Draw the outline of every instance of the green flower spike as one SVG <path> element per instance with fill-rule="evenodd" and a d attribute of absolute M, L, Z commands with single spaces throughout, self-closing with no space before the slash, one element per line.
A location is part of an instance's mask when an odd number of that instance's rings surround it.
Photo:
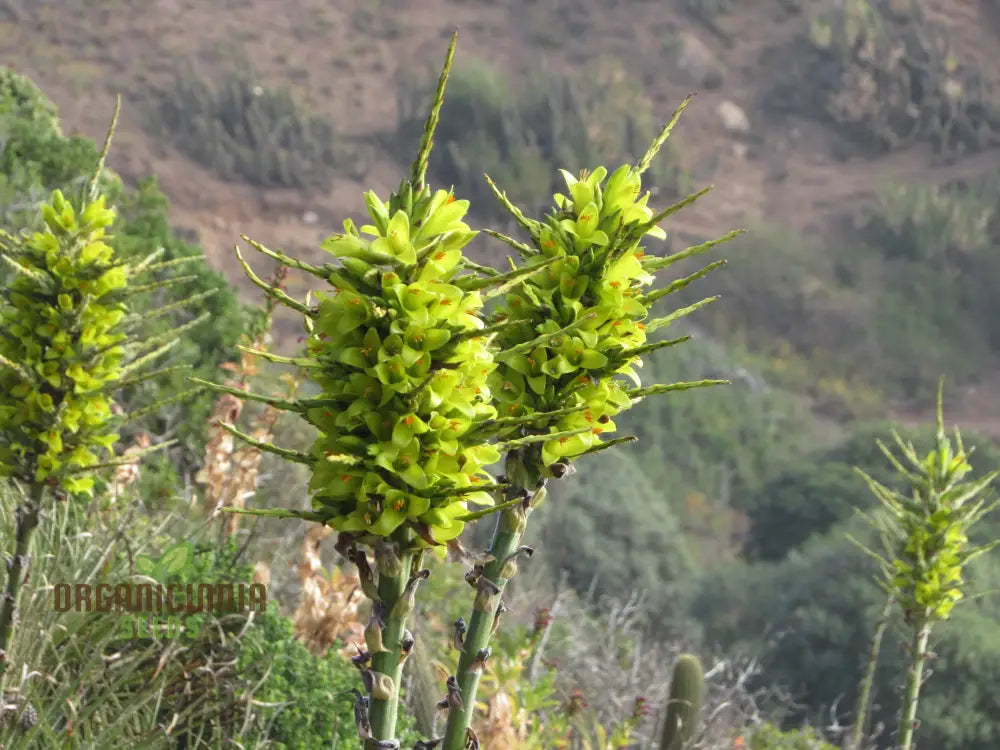
<path fill-rule="evenodd" d="M 58 190 L 40 209 L 44 230 L 19 237 L 0 231 L 0 258 L 15 274 L 0 294 L 0 475 L 17 480 L 30 489 L 25 504 L 18 508 L 14 562 L 8 567 L 7 592 L 0 606 L 0 667 L 2 671 L 27 544 L 38 521 L 46 486 L 65 493 L 93 496 L 95 470 L 134 461 L 135 457 L 107 460 L 119 435 L 118 425 L 141 414 L 115 415 L 112 393 L 177 368 L 149 371 L 148 366 L 178 342 L 185 330 L 205 320 L 203 316 L 158 338 L 143 337 L 140 325 L 149 317 L 129 313 L 129 295 L 147 287 L 139 284 L 143 274 L 160 268 L 152 263 L 160 250 L 132 266 L 118 259 L 106 239 L 115 215 L 98 191 L 98 182 L 118 117 L 117 106 L 97 169 L 79 210 Z M 167 441 L 142 452 L 139 456 L 170 446 Z M 184 306 L 186 301 L 166 306 L 169 312 Z"/>
<path fill-rule="evenodd" d="M 939 384 L 935 446 L 926 456 L 920 458 L 913 445 L 892 434 L 903 459 L 899 459 L 881 440 L 878 445 L 897 472 L 910 486 L 909 495 L 891 489 L 858 470 L 879 502 L 880 512 L 866 517 L 879 534 L 885 552 L 881 554 L 862 546 L 878 563 L 882 573 L 882 584 L 893 601 L 898 602 L 912 635 L 910 646 L 911 667 L 905 688 L 900 731 L 900 747 L 909 750 L 916 725 L 916 711 L 931 630 L 935 624 L 948 619 L 954 606 L 964 598 L 964 572 L 969 562 L 1000 544 L 1000 539 L 976 547 L 970 544 L 969 535 L 973 526 L 1000 503 L 987 501 L 986 492 L 1000 475 L 1000 470 L 995 470 L 976 480 L 961 481 L 973 469 L 967 460 L 973 449 L 966 451 L 957 428 L 952 443 L 944 429 L 942 406 L 942 388 Z"/>
<path fill-rule="evenodd" d="M 612 419 L 643 396 L 664 390 L 718 384 L 720 380 L 642 388 L 636 369 L 642 366 L 642 355 L 680 342 L 671 340 L 647 344 L 647 336 L 716 299 L 710 298 L 661 318 L 650 318 L 653 303 L 724 264 L 722 259 L 664 287 L 652 289 L 657 271 L 707 250 L 738 235 L 739 231 L 666 257 L 647 255 L 640 243 L 645 237 L 666 238 L 660 222 L 707 192 L 697 193 L 657 214 L 647 205 L 650 194 L 641 192 L 641 177 L 687 104 L 686 100 L 637 166 L 624 165 L 609 176 L 604 166 L 576 177 L 563 170 L 568 194 L 555 194 L 555 208 L 545 222 L 527 221 L 494 185 L 494 192 L 530 235 L 532 247 L 497 234 L 519 251 L 530 267 L 544 258 L 552 262 L 508 294 L 494 321 L 513 324 L 498 334 L 499 365 L 488 381 L 506 417 L 524 417 L 522 426 L 553 435 L 538 451 L 543 467 L 570 460 L 599 448 L 603 436 L 616 430 Z"/>
<path fill-rule="evenodd" d="M 646 238 L 665 239 L 661 222 L 708 191 L 699 192 L 656 214 L 647 204 L 651 193 L 642 193 L 641 176 L 664 143 L 688 101 L 684 102 L 637 165 L 624 165 L 611 174 L 602 166 L 576 177 L 563 170 L 567 193 L 554 195 L 555 207 L 544 222 L 527 219 L 487 177 L 495 194 L 530 238 L 530 244 L 490 232 L 517 250 L 532 275 L 507 293 L 503 304 L 489 324 L 499 326 L 497 364 L 487 381 L 500 409 L 498 424 L 509 439 L 499 445 L 506 450 L 505 476 L 510 485 L 490 551 L 495 561 L 486 566 L 483 576 L 502 592 L 507 580 L 500 564 L 518 548 L 530 510 L 544 500 L 546 478 L 566 476 L 574 459 L 632 439 L 603 440 L 617 429 L 613 418 L 647 395 L 723 383 L 713 380 L 642 387 L 636 369 L 642 365 L 641 356 L 685 339 L 648 342 L 649 335 L 716 299 L 709 298 L 660 318 L 650 318 L 655 301 L 680 289 L 725 263 L 720 260 L 664 287 L 652 289 L 657 271 L 739 235 L 739 231 L 664 258 L 646 254 L 641 244 Z M 450 710 L 443 750 L 461 750 L 475 701 L 480 673 L 470 668 L 477 652 L 488 645 L 494 612 L 475 605 L 457 671 L 465 708 Z M 527 502 L 506 506 L 520 496 Z"/>
<path fill-rule="evenodd" d="M 118 440 L 117 424 L 136 415 L 115 416 L 111 395 L 117 390 L 160 375 L 164 370 L 148 371 L 148 365 L 179 342 L 181 333 L 204 320 L 204 316 L 158 339 L 144 338 L 138 328 L 142 317 L 129 313 L 128 298 L 138 288 L 141 276 L 157 267 L 150 264 L 161 251 L 131 266 L 117 259 L 105 240 L 116 214 L 96 192 L 96 176 L 90 197 L 79 211 L 58 189 L 40 208 L 45 230 L 21 238 L 0 232 L 0 257 L 16 274 L 0 296 L 0 473 L 29 484 L 46 483 L 71 493 L 93 494 L 93 469 L 116 464 L 102 459 Z M 117 108 L 104 150 L 108 149 L 117 117 Z M 185 304 L 181 302 L 170 306 L 173 311 Z M 103 154 L 97 173 L 103 169 Z"/>

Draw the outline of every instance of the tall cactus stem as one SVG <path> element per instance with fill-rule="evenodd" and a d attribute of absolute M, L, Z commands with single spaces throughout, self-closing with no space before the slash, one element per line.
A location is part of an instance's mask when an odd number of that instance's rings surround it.
<path fill-rule="evenodd" d="M 700 661 L 694 654 L 681 654 L 676 660 L 673 671 L 665 719 L 660 740 L 660 750 L 684 750 L 691 741 L 694 735 L 705 692 L 704 672 Z"/>

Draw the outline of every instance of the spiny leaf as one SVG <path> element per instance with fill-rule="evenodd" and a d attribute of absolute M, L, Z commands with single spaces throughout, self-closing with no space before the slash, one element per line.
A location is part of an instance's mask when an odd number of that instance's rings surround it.
<path fill-rule="evenodd" d="M 240 237 L 257 251 L 273 259 L 282 265 L 304 271 L 320 278 L 326 278 L 329 270 L 296 259 L 281 252 L 271 250 L 244 234 Z"/>
<path fill-rule="evenodd" d="M 703 253 L 716 246 L 728 242 L 745 233 L 746 229 L 736 229 L 718 238 L 697 245 L 691 246 L 665 257 L 647 256 L 642 259 L 642 265 L 645 270 L 653 272 L 663 269 L 675 263 Z"/>
<path fill-rule="evenodd" d="M 726 264 L 726 260 L 720 259 L 693 273 L 686 277 L 673 281 L 665 287 L 648 293 L 645 297 L 648 303 L 652 303 L 665 296 L 683 289 L 693 282 L 705 276 L 713 270 Z"/>
<path fill-rule="evenodd" d="M 295 300 L 278 287 L 269 284 L 258 276 L 244 259 L 241 253 L 238 245 L 234 245 L 234 250 L 238 260 L 249 279 L 269 296 L 290 308 L 304 315 L 311 316 L 316 315 L 309 307 Z"/>
<path fill-rule="evenodd" d="M 433 135 L 439 120 L 440 111 L 443 103 L 445 87 L 449 76 L 457 43 L 457 29 L 452 35 L 446 55 L 444 65 L 438 83 L 432 107 L 424 128 L 418 153 L 411 170 L 411 183 L 414 189 L 418 191 L 423 188 L 429 156 L 433 142 Z"/>
<path fill-rule="evenodd" d="M 271 443 L 258 440 L 236 428 L 234 425 L 218 420 L 217 424 L 241 440 L 252 446 L 264 451 L 274 454 L 291 461 L 309 466 L 313 466 L 316 462 L 315 458 L 308 454 L 288 449 L 281 448 Z"/>
<path fill-rule="evenodd" d="M 626 393 L 631 399 L 642 398 L 647 396 L 676 391 L 688 390 L 696 388 L 730 384 L 730 380 L 714 379 L 703 379 L 705 380 L 680 382 L 668 384 L 658 384 L 645 387 L 627 390 Z"/>
<path fill-rule="evenodd" d="M 650 147 L 634 168 L 636 173 L 641 175 L 648 169 L 656 155 L 668 139 L 673 129 L 679 120 L 682 113 L 694 98 L 695 94 L 689 94 L 676 109 L 668 122 L 654 140 Z"/>

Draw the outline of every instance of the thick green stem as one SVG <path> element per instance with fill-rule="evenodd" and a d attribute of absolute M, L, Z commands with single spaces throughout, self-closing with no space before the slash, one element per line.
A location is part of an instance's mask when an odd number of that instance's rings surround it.
<path fill-rule="evenodd" d="M 890 594 L 887 599 L 882 611 L 870 644 L 868 659 L 865 674 L 860 686 L 858 700 L 855 715 L 855 720 L 847 747 L 850 750 L 860 750 L 867 729 L 868 715 L 870 708 L 872 690 L 883 637 L 888 624 L 895 599 L 894 595 Z"/>
<path fill-rule="evenodd" d="M 27 503 L 18 506 L 16 510 L 14 555 L 7 564 L 7 584 L 0 606 L 0 676 L 6 671 L 9 659 L 9 649 L 17 600 L 21 587 L 24 582 L 24 574 L 28 564 L 28 554 L 31 535 L 38 525 L 40 509 L 45 486 L 39 482 L 32 484 Z"/>
<path fill-rule="evenodd" d="M 924 663 L 927 657 L 927 647 L 931 631 L 931 624 L 928 617 L 922 617 L 915 629 L 911 647 L 911 664 L 905 689 L 899 732 L 899 750 L 911 750 L 916 723 L 917 705 L 923 677 Z"/>
<path fill-rule="evenodd" d="M 472 719 L 481 673 L 479 668 L 470 669 L 476 661 L 478 653 L 489 644 L 498 605 L 508 579 L 500 576 L 508 560 L 517 552 L 524 532 L 527 511 L 523 505 L 501 512 L 489 553 L 495 558 L 485 566 L 483 577 L 496 585 L 498 592 L 492 595 L 481 588 L 477 596 L 464 640 L 464 648 L 460 655 L 457 678 L 459 683 L 462 708 L 450 707 L 442 750 L 463 750 L 466 746 L 466 733 Z M 511 487 L 507 496 L 515 496 L 520 488 Z"/>
<path fill-rule="evenodd" d="M 372 670 L 377 674 L 387 675 L 392 680 L 392 691 L 388 698 L 371 697 L 370 708 L 371 733 L 375 740 L 390 740 L 395 738 L 403 665 L 401 643 L 409 611 L 395 607 L 403 596 L 411 572 L 412 554 L 409 550 L 409 534 L 404 531 L 393 536 L 393 541 L 397 542 L 401 571 L 399 575 L 393 576 L 380 573 L 378 579 L 378 593 L 385 615 L 385 626 L 382 632 L 382 640 L 385 652 L 374 654 L 372 660 Z M 363 748 L 371 745 L 363 743 Z"/>

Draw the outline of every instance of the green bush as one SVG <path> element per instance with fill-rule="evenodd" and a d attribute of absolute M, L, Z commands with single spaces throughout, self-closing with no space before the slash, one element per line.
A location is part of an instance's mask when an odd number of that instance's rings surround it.
<path fill-rule="evenodd" d="M 239 677 L 247 685 L 256 685 L 264 680 L 254 692 L 254 699 L 267 707 L 258 710 L 258 730 L 249 736 L 268 742 L 267 747 L 288 750 L 312 750 L 316 748 L 348 748 L 357 745 L 357 731 L 354 724 L 352 689 L 357 687 L 357 672 L 347 659 L 332 649 L 324 656 L 315 656 L 301 643 L 294 638 L 294 630 L 290 619 L 277 613 L 273 604 L 268 613 L 259 619 L 243 642 L 236 666 Z M 405 715 L 400 736 L 403 746 L 409 747 L 418 739 Z"/>
<path fill-rule="evenodd" d="M 992 180 L 984 184 L 938 186 L 931 184 L 889 183 L 878 192 L 876 205 L 871 208 L 871 227 L 881 251 L 888 257 L 901 257 L 917 262 L 927 262 L 937 268 L 963 266 L 994 247 L 993 231 L 1000 213 L 997 190 Z"/>
<path fill-rule="evenodd" d="M 764 723 L 749 730 L 743 734 L 745 750 L 838 750 L 837 746 L 825 741 L 817 731 L 808 727 L 800 729 L 782 730 L 773 724 Z"/>
<path fill-rule="evenodd" d="M 48 198 L 53 190 L 59 189 L 68 197 L 78 195 L 84 183 L 92 174 L 97 163 L 99 152 L 92 140 L 80 137 L 64 137 L 60 130 L 56 107 L 31 80 L 6 67 L 0 67 L 0 228 L 15 233 L 37 218 L 36 204 Z M 110 173 L 102 186 L 110 203 L 116 202 L 121 183 Z M 6 268 L 0 268 L 0 282 L 7 272 Z"/>
<path fill-rule="evenodd" d="M 926 398 L 942 371 L 959 380 L 974 379 L 984 368 L 996 366 L 996 352 L 1000 337 L 994 324 L 1000 311 L 992 281 L 1000 271 L 1000 260 L 993 250 L 1000 236 L 1000 213 L 997 209 L 998 194 L 993 176 L 970 183 L 945 186 L 891 184 L 880 190 L 878 203 L 869 210 L 864 236 L 865 244 L 851 260 L 861 264 L 868 255 L 866 292 L 873 301 L 872 347 L 894 363 L 903 396 Z"/>
<path fill-rule="evenodd" d="M 232 643 L 234 673 L 215 688 L 211 700 L 221 715 L 227 716 L 233 706 L 240 721 L 232 721 L 228 740 L 241 742 L 244 746 L 274 748 L 278 750 L 304 750 L 353 747 L 358 740 L 354 722 L 351 689 L 357 685 L 357 672 L 348 659 L 337 653 L 338 643 L 323 656 L 314 655 L 296 639 L 292 622 L 279 612 L 277 603 L 271 599 L 266 613 L 256 615 L 245 632 Z M 242 559 L 243 547 L 231 536 L 221 547 L 203 546 L 195 558 L 195 564 L 176 582 L 250 582 L 252 567 Z M 167 706 L 160 714 L 166 722 L 173 707 Z M 417 738 L 408 732 L 402 736 L 412 743 Z M 218 741 L 219 735 L 210 735 L 201 741 Z M 191 726 L 192 736 L 204 728 Z M 246 718 L 250 720 L 241 727 L 237 726 Z"/>
<path fill-rule="evenodd" d="M 993 145 L 1000 122 L 1000 97 L 987 69 L 948 40 L 949 29 L 931 17 L 916 0 L 846 0 L 832 8 L 818 10 L 811 16 L 807 35 L 784 54 L 799 58 L 800 64 L 786 67 L 775 78 L 777 84 L 768 104 L 791 109 L 813 116 L 824 116 L 837 124 L 841 132 L 869 147 L 885 151 L 928 140 L 939 152 L 949 156 L 982 150 Z"/>
<path fill-rule="evenodd" d="M 155 105 L 150 115 L 151 126 L 190 158 L 208 167 L 225 180 L 241 180 L 263 187 L 319 188 L 328 185 L 334 168 L 340 163 L 342 156 L 334 128 L 322 118 L 309 114 L 287 91 L 263 86 L 251 63 L 242 63 L 212 80 L 192 68 L 177 75 L 170 88 L 155 92 Z"/>

